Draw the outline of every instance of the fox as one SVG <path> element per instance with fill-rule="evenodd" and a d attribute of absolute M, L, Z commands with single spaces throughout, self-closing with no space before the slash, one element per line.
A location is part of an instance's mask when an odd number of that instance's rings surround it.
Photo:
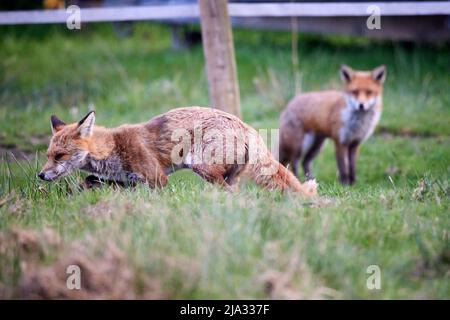
<path fill-rule="evenodd" d="M 180 169 L 190 169 L 208 182 L 219 185 L 235 194 L 235 186 L 242 176 L 247 176 L 258 185 L 270 190 L 291 190 L 306 197 L 311 197 L 317 195 L 317 184 L 314 180 L 303 184 L 288 170 L 275 159 L 256 130 L 233 115 L 214 108 L 200 107 L 185 107 L 171 110 L 155 117 L 144 123 L 134 124 L 125 124 L 115 128 L 107 128 L 95 125 L 96 114 L 93 110 L 78 122 L 67 124 L 54 115 L 50 117 L 52 134 L 47 153 L 47 161 L 38 175 L 41 180 L 52 181 L 65 176 L 76 170 L 85 171 L 98 178 L 129 185 L 145 184 L 151 188 L 162 188 L 168 184 L 168 175 Z M 257 161 L 252 161 L 252 142 L 258 153 Z M 201 158 L 203 153 L 213 156 Z M 228 134 L 225 142 L 222 133 Z"/>
<path fill-rule="evenodd" d="M 340 91 L 322 91 L 299 94 L 290 101 L 280 116 L 280 129 L 279 158 L 281 163 L 291 169 L 296 177 L 298 174 L 298 165 L 301 160 L 304 173 L 307 179 L 312 179 L 313 175 L 311 167 L 313 161 L 319 153 L 326 139 L 331 139 L 334 143 L 340 184 L 351 185 L 356 182 L 356 164 L 361 144 L 371 136 L 380 119 L 382 111 L 382 99 L 383 87 L 387 73 L 386 65 L 381 65 L 370 71 L 357 71 L 346 65 L 342 65 L 340 69 L 340 76 L 344 84 L 344 89 Z"/>

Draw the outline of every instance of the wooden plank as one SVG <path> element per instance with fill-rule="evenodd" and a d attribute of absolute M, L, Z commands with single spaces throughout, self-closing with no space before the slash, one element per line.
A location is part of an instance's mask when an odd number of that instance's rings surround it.
<path fill-rule="evenodd" d="M 240 117 L 240 98 L 236 67 L 233 39 L 230 19 L 228 13 L 227 0 L 199 0 L 199 5 L 201 16 L 201 26 L 204 52 L 206 61 L 206 67 L 209 91 L 212 106 Z"/>
<path fill-rule="evenodd" d="M 91 22 L 120 21 L 158 20 L 185 18 L 199 18 L 199 12 L 198 7 L 195 3 L 191 5 L 179 5 L 157 6 L 135 6 L 119 7 L 97 8 L 81 8 L 81 19 L 82 23 Z M 34 24 L 57 23 L 65 23 L 70 14 L 64 9 L 56 10 L 40 10 L 12 11 L 0 12 L 0 24 Z"/>
<path fill-rule="evenodd" d="M 325 3 L 232 3 L 228 5 L 230 17 L 288 17 L 292 16 L 305 17 L 362 16 L 368 16 L 367 9 L 369 5 L 379 5 L 382 15 L 406 16 L 419 15 L 450 15 L 450 1 L 438 2 L 379 2 L 335 3 L 331 2 Z M 198 7 L 195 3 L 186 5 L 148 6 L 135 6 L 100 8 L 82 8 L 81 13 L 82 22 L 127 21 L 152 20 L 163 20 L 187 18 L 199 18 L 199 12 Z M 55 23 L 65 23 L 69 14 L 64 9 L 54 10 L 0 11 L 0 24 L 32 24 Z"/>
<path fill-rule="evenodd" d="M 239 4 L 230 4 L 229 8 L 231 17 L 287 17 L 291 16 L 304 17 L 361 16 L 368 16 L 367 8 L 372 5 L 377 5 L 380 9 L 381 15 L 433 15 L 450 14 L 450 0 L 443 2 L 361 2 L 343 3 L 339 2 L 315 3 L 285 3 L 281 4 L 277 3 Z"/>

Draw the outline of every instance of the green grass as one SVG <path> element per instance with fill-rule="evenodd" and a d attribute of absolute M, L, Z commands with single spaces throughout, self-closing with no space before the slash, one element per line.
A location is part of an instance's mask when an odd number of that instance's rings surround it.
<path fill-rule="evenodd" d="M 294 92 L 296 74 L 301 80 L 301 89 L 305 91 L 340 87 L 337 69 L 341 63 L 368 69 L 383 63 L 389 67 L 384 99 L 385 108 L 377 133 L 363 146 L 358 164 L 358 184 L 350 189 L 337 184 L 333 146 L 328 143 L 314 165 L 323 199 L 307 202 L 291 194 L 270 193 L 248 183 L 243 185 L 238 195 L 231 195 L 185 171 L 172 175 L 167 189 L 153 191 L 141 186 L 134 190 L 119 190 L 109 186 L 99 190 L 79 191 L 76 185 L 83 175 L 78 174 L 54 184 L 39 182 L 35 176 L 45 159 L 45 149 L 50 130 L 49 115 L 56 114 L 67 122 L 80 120 L 92 102 L 97 109 L 97 123 L 108 126 L 144 121 L 173 107 L 192 105 L 209 105 L 202 48 L 174 52 L 170 47 L 169 29 L 160 25 L 137 24 L 132 37 L 118 38 L 110 25 L 90 25 L 82 32 L 71 32 L 55 26 L 0 28 L 0 146 L 3 151 L 19 148 L 29 156 L 37 152 L 38 157 L 28 161 L 3 158 L 0 167 L 0 298 L 25 297 L 184 298 L 433 298 L 450 299 L 449 181 L 450 175 L 450 85 L 449 46 L 403 46 L 399 44 L 304 36 L 299 37 L 300 70 L 292 70 L 289 33 L 235 30 L 234 34 L 244 120 L 257 128 L 276 128 L 280 111 Z M 83 275 L 81 293 L 67 290 L 65 268 L 71 264 L 81 265 Z M 366 268 L 377 264 L 381 270 L 381 290 L 368 290 Z"/>

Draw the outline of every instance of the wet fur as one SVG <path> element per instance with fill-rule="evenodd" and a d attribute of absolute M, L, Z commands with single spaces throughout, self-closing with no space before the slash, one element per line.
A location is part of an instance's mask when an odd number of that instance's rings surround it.
<path fill-rule="evenodd" d="M 87 171 L 100 178 L 128 183 L 133 182 L 142 182 L 147 184 L 151 187 L 164 187 L 168 182 L 167 174 L 183 168 L 190 168 L 197 174 L 209 182 L 218 184 L 231 191 L 231 186 L 239 181 L 240 176 L 247 175 L 259 185 L 269 189 L 292 190 L 307 196 L 316 195 L 316 185 L 313 181 L 302 185 L 295 176 L 274 159 L 255 130 L 233 115 L 211 108 L 190 107 L 175 109 L 152 119 L 146 123 L 133 125 L 125 125 L 111 129 L 95 126 L 91 136 L 87 138 L 80 138 L 78 124 L 60 126 L 55 132 L 49 147 L 49 160 L 43 170 L 51 170 L 54 165 L 54 155 L 62 150 L 70 155 L 83 150 L 88 153 L 78 168 Z M 173 163 L 171 156 L 172 151 L 179 142 L 172 139 L 173 132 L 177 129 L 185 129 L 191 133 L 195 132 L 194 123 L 200 123 L 204 131 L 217 130 L 224 132 L 231 129 L 235 140 L 243 142 L 245 147 L 242 151 L 235 150 L 234 159 L 243 159 L 230 164 L 214 164 L 196 163 L 189 160 L 188 156 L 195 157 L 197 152 L 223 142 L 213 138 L 203 142 L 200 146 L 201 150 L 182 150 L 183 161 L 179 163 Z M 261 151 L 261 161 L 256 163 L 248 163 L 248 133 L 255 138 Z M 272 166 L 276 169 L 272 175 L 262 174 L 266 168 Z M 192 140 L 191 146 L 195 145 Z M 226 155 L 226 144 L 224 150 Z"/>

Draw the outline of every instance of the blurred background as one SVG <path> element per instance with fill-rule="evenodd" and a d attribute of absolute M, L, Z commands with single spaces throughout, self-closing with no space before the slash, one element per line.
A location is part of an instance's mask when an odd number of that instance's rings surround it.
<path fill-rule="evenodd" d="M 431 3 L 436 4 L 440 1 L 421 0 L 412 2 L 407 0 L 381 1 L 390 5 L 391 10 L 383 10 L 383 30 L 369 30 L 366 26 L 366 15 L 352 13 L 352 4 L 367 3 L 367 1 L 349 0 L 322 1 L 312 0 L 293 0 L 289 1 L 277 0 L 230 0 L 229 3 L 247 3 L 251 4 L 264 3 L 284 4 L 291 3 L 330 4 L 330 6 L 319 6 L 306 16 L 298 17 L 298 23 L 294 27 L 296 31 L 324 34 L 364 35 L 372 38 L 411 41 L 448 41 L 450 37 L 450 20 L 448 10 L 440 10 L 436 8 L 433 13 L 423 14 L 424 10 L 421 10 L 421 4 Z M 187 4 L 196 4 L 198 0 L 28 0 L 19 0 L 15 1 L 6 1 L 0 4 L 0 10 L 60 9 L 74 4 L 82 8 L 97 8 L 131 6 L 147 6 L 151 5 L 164 6 L 169 6 Z M 293 27 L 289 17 L 257 17 L 257 9 L 254 17 L 232 18 L 233 26 L 258 29 L 279 30 L 292 30 Z M 332 7 L 333 2 L 348 5 L 348 16 L 342 15 L 337 17 Z M 179 18 L 167 21 L 173 26 L 189 23 L 198 22 L 198 19 Z M 447 1 L 441 1 L 440 7 L 449 6 Z M 370 4 L 377 4 L 373 0 Z M 179 36 L 177 32 L 173 36 Z"/>
<path fill-rule="evenodd" d="M 261 8 L 261 1 L 232 2 L 230 8 L 243 120 L 256 128 L 278 128 L 280 112 L 297 92 L 343 88 L 338 72 L 342 63 L 366 71 L 384 63 L 388 68 L 383 100 L 383 115 L 374 135 L 363 145 L 358 163 L 358 182 L 352 189 L 339 186 L 333 144 L 327 143 L 313 166 L 324 202 L 305 203 L 300 197 L 284 196 L 245 184 L 238 195 L 228 195 L 187 171 L 176 172 L 165 190 L 150 191 L 143 186 L 134 190 L 118 190 L 113 187 L 80 192 L 78 185 L 84 175 L 79 173 L 49 185 L 35 178 L 46 158 L 45 153 L 51 134 L 49 117 L 54 114 L 66 122 L 78 121 L 95 106 L 97 124 L 109 127 L 145 121 L 176 106 L 210 105 L 204 53 L 196 3 L 192 1 L 0 1 L 0 298 L 210 298 L 315 299 L 324 298 L 403 299 L 449 298 L 450 162 L 450 64 L 449 26 L 450 1 L 398 1 L 381 5 L 381 30 L 367 28 L 367 4 L 348 1 L 336 5 L 315 1 L 292 13 L 276 6 L 302 2 L 271 1 Z M 83 279 L 83 291 L 66 291 L 66 265 L 79 263 L 87 277 Z M 374 263 L 382 267 L 382 290 L 367 290 L 365 269 Z M 66 8 L 72 4 L 81 6 L 81 29 L 68 30 Z M 82 20 L 97 18 L 102 22 L 90 23 Z M 158 19 L 157 12 L 165 12 L 166 19 Z"/>
<path fill-rule="evenodd" d="M 150 0 L 104 1 L 37 0 L 1 2 L 0 6 L 1 38 L 0 46 L 1 70 L 0 97 L 2 126 L 0 133 L 2 155 L 12 150 L 19 156 L 44 149 L 48 140 L 47 116 L 56 112 L 69 121 L 74 121 L 84 113 L 92 103 L 100 110 L 99 119 L 104 125 L 117 125 L 124 122 L 138 122 L 176 106 L 209 104 L 198 14 L 196 0 L 154 1 Z M 421 1 L 413 3 L 398 1 L 382 8 L 381 29 L 369 29 L 366 24 L 369 15 L 366 6 L 357 1 L 339 2 L 340 9 L 327 2 L 310 2 L 307 9 L 297 10 L 295 17 L 276 5 L 302 4 L 302 1 L 231 1 L 230 5 L 247 4 L 245 15 L 241 9 L 230 9 L 233 30 L 243 114 L 244 120 L 257 127 L 277 127 L 279 113 L 297 92 L 342 87 L 337 73 L 340 65 L 346 63 L 357 69 L 370 69 L 380 64 L 387 64 L 389 74 L 385 92 L 385 111 L 377 132 L 411 135 L 440 135 L 449 133 L 449 63 L 450 2 Z M 105 17 L 102 12 L 82 15 L 81 29 L 68 30 L 65 23 L 67 15 L 63 9 L 74 3 L 82 8 L 117 9 Z M 158 19 L 158 8 L 171 8 L 180 18 Z M 63 13 L 56 24 L 49 18 L 42 18 L 42 9 Z M 134 9 L 133 21 L 123 21 L 124 7 Z M 25 17 L 7 16 L 18 12 L 37 12 Z M 98 17 L 105 22 L 89 23 L 83 21 Z M 272 5 L 264 11 L 251 5 Z M 152 22 L 144 20 L 151 15 Z"/>

